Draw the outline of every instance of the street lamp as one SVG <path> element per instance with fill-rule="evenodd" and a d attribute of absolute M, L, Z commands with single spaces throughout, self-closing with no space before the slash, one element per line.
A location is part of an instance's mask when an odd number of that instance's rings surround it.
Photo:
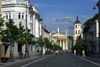
<path fill-rule="evenodd" d="M 26 43 L 25 54 L 24 58 L 29 58 L 29 53 L 27 47 L 28 47 L 27 38 L 27 3 L 26 5 Z"/>
<path fill-rule="evenodd" d="M 97 8 L 94 6 L 93 9 L 94 10 Z"/>

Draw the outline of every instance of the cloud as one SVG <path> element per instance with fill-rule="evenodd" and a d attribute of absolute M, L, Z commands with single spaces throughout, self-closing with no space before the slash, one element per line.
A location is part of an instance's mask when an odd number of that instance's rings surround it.
<path fill-rule="evenodd" d="M 37 7 L 57 7 L 53 5 L 41 4 L 33 4 Z"/>

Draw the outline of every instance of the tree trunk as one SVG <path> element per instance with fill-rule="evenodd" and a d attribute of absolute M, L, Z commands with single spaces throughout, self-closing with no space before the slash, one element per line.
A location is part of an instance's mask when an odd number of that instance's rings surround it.
<path fill-rule="evenodd" d="M 11 46 L 10 55 L 10 61 L 13 62 L 15 61 L 13 55 L 12 47 L 14 46 L 14 42 L 11 42 Z"/>

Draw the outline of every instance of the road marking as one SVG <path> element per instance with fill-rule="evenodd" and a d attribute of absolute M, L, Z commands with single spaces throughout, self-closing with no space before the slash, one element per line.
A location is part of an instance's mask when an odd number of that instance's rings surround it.
<path fill-rule="evenodd" d="M 43 58 L 42 58 L 38 60 L 32 62 L 24 65 L 20 67 L 24 67 L 34 63 L 44 59 L 47 57 Z"/>
<path fill-rule="evenodd" d="M 85 60 L 94 64 L 98 66 L 100 66 L 100 65 L 94 62 L 81 57 L 79 57 Z"/>
<path fill-rule="evenodd" d="M 46 66 L 49 67 L 49 65 Z"/>

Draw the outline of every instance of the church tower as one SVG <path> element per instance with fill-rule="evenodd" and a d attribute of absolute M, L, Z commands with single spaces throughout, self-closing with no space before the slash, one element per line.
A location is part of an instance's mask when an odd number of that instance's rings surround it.
<path fill-rule="evenodd" d="M 77 18 L 74 24 L 73 35 L 74 42 L 73 46 L 76 45 L 76 41 L 78 37 L 81 33 L 82 32 L 81 25 L 80 21 L 78 20 L 78 16 L 77 14 Z"/>

